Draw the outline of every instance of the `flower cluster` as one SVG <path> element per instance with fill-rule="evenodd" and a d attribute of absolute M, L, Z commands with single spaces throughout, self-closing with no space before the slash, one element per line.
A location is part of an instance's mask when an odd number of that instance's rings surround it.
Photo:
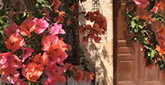
<path fill-rule="evenodd" d="M 74 80 L 79 81 L 84 80 L 90 82 L 92 79 L 93 81 L 94 74 L 91 72 L 84 71 L 80 70 L 77 66 L 73 66 L 72 64 L 66 63 L 65 66 L 67 70 L 66 74 L 67 73 L 70 75 L 72 75 Z"/>
<path fill-rule="evenodd" d="M 56 85 L 56 82 L 66 82 L 68 74 L 67 73 L 68 71 L 74 74 L 72 78 L 79 81 L 82 80 L 86 80 L 90 81 L 93 79 L 93 75 L 94 74 L 79 70 L 76 66 L 73 66 L 74 70 L 67 67 L 72 64 L 65 64 L 64 62 L 67 58 L 68 55 L 66 51 L 71 51 L 71 46 L 66 44 L 67 40 L 66 39 L 64 43 L 63 34 L 69 31 L 62 29 L 64 28 L 71 29 L 68 27 L 75 28 L 77 25 L 76 14 L 70 16 L 74 18 L 71 18 L 66 19 L 70 13 L 67 9 L 74 12 L 77 1 L 73 0 L 74 3 L 68 1 L 62 0 L 24 0 L 26 1 L 17 0 L 15 1 L 9 0 L 7 1 L 3 1 L 5 6 L 4 5 L 3 10 L 0 10 L 0 36 L 1 40 L 0 45 L 1 50 L 0 51 L 0 77 L 4 83 L 10 83 L 14 85 L 32 85 L 36 84 L 47 85 Z M 20 4 L 18 7 L 16 6 L 19 2 Z M 67 6 L 69 7 L 62 7 L 61 5 Z M 73 4 L 68 6 L 69 3 Z M 64 10 L 58 10 L 62 8 Z M 76 44 L 75 42 L 72 46 Z M 5 7 L 8 6 L 8 8 Z"/>
<path fill-rule="evenodd" d="M 159 12 L 163 10 L 165 6 L 164 4 L 165 4 L 165 0 L 154 0 L 153 2 L 152 0 L 133 0 L 135 3 L 139 8 L 145 9 L 146 8 L 149 9 L 150 11 L 155 13 Z M 153 7 L 152 7 L 149 9 L 149 6 L 148 5 L 150 5 L 152 3 L 154 4 Z M 148 8 L 147 7 L 148 7 Z"/>
<path fill-rule="evenodd" d="M 26 85 L 26 80 L 33 82 L 37 82 L 37 80 L 39 80 L 41 76 L 47 76 L 44 80 L 44 85 L 48 85 L 51 84 L 56 85 L 54 84 L 58 81 L 64 82 L 66 79 L 64 73 L 66 69 L 63 62 L 67 57 L 66 51 L 68 50 L 68 45 L 65 44 L 62 39 L 57 36 L 60 34 L 65 34 L 65 32 L 62 28 L 62 24 L 54 23 L 53 25 L 49 25 L 49 24 L 45 19 L 44 17 L 40 19 L 36 18 L 33 19 L 29 17 L 24 20 L 20 26 L 13 22 L 12 24 L 5 28 L 3 30 L 5 41 L 6 48 L 10 49 L 9 50 L 8 52 L 4 53 L 0 53 L 0 73 L 4 82 L 8 82 L 14 84 L 14 85 L 18 85 L 18 83 L 25 85 Z M 33 45 L 38 45 L 41 47 L 39 48 L 33 48 Z M 37 35 L 41 37 L 41 39 L 36 37 L 37 38 L 33 37 L 33 35 Z M 32 43 L 28 43 L 36 40 L 38 42 Z M 27 79 L 22 80 L 21 77 L 22 76 Z M 36 50 L 41 50 L 37 53 Z M 21 50 L 21 54 L 17 54 L 20 52 Z M 31 38 L 36 38 L 34 39 Z"/>
<path fill-rule="evenodd" d="M 93 23 L 93 25 L 88 24 L 84 25 L 81 29 L 80 27 L 80 32 L 83 36 L 84 35 L 82 39 L 83 42 L 88 42 L 88 38 L 90 38 L 94 39 L 95 42 L 99 43 L 101 39 L 100 35 L 105 34 L 106 29 L 107 25 L 105 17 L 102 15 L 101 15 L 99 11 L 96 11 L 92 12 L 88 12 L 86 15 L 86 19 Z"/>

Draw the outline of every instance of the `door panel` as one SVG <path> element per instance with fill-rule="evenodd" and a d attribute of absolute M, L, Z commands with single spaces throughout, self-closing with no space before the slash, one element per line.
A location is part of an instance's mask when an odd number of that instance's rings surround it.
<path fill-rule="evenodd" d="M 117 30 L 117 85 L 165 85 L 165 78 L 162 78 L 162 77 L 158 68 L 156 67 L 150 69 L 146 67 L 145 66 L 143 54 L 140 50 L 140 46 L 138 42 L 132 42 L 131 40 L 131 36 L 129 32 L 128 34 L 128 30 L 126 22 L 124 16 L 122 15 L 123 13 L 124 8 L 126 4 L 124 3 L 129 0 L 123 0 L 121 1 L 117 1 L 118 8 L 117 13 L 117 20 L 116 24 Z M 144 12 L 139 9 L 137 14 L 140 13 L 142 14 Z"/>

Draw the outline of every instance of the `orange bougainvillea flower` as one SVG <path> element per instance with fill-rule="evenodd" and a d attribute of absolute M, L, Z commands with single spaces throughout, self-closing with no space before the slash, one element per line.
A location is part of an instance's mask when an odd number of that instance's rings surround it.
<path fill-rule="evenodd" d="M 158 42 L 161 49 L 165 50 L 165 27 L 163 27 L 159 29 L 156 33 L 156 38 Z"/>
<path fill-rule="evenodd" d="M 157 50 L 160 56 L 163 56 L 164 52 L 160 47 L 161 46 L 157 45 L 156 46 L 155 50 Z"/>
<path fill-rule="evenodd" d="M 6 47 L 11 50 L 13 51 L 11 52 L 15 52 L 16 51 L 25 44 L 24 40 L 19 34 L 15 33 L 13 34 L 9 37 L 10 38 L 5 41 L 5 43 Z"/>
<path fill-rule="evenodd" d="M 24 22 L 20 25 L 21 33 L 22 35 L 30 37 L 31 36 L 31 32 L 34 31 L 35 27 L 35 23 L 29 18 L 27 18 L 27 19 L 23 21 Z"/>
<path fill-rule="evenodd" d="M 66 55 L 65 51 L 63 51 L 63 49 L 59 46 L 61 45 L 55 45 L 57 46 L 53 46 L 48 50 L 47 51 L 48 54 L 51 58 L 52 63 L 53 62 L 58 62 L 56 63 L 64 61 L 67 57 L 67 53 Z"/>
<path fill-rule="evenodd" d="M 34 56 L 36 57 L 33 58 L 33 62 L 34 62 L 38 64 L 46 65 L 48 62 L 48 56 L 46 52 L 44 52 L 41 57 L 41 53 L 40 53 Z"/>
<path fill-rule="evenodd" d="M 44 51 L 48 50 L 51 46 L 55 46 L 57 44 L 58 40 L 59 40 L 57 36 L 49 35 L 45 36 L 42 38 L 42 46 L 43 46 L 42 50 Z"/>
<path fill-rule="evenodd" d="M 63 51 L 68 51 L 68 45 L 63 42 L 64 41 L 60 39 L 58 42 L 58 44 L 61 48 Z"/>
<path fill-rule="evenodd" d="M 28 64 L 23 66 L 22 71 L 23 76 L 28 80 L 34 82 L 35 82 L 39 79 L 42 74 L 44 69 L 43 65 L 39 64 L 34 63 L 36 62 L 30 62 L 32 63 L 28 63 Z"/>

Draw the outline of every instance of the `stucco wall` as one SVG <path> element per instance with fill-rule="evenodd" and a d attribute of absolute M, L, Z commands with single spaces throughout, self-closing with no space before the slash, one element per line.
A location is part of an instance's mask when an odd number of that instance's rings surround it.
<path fill-rule="evenodd" d="M 96 72 L 96 85 L 113 85 L 113 19 L 112 0 L 98 0 L 99 2 L 99 4 L 100 12 L 106 17 L 107 21 L 107 30 L 106 34 L 102 36 L 102 38 L 101 43 L 96 43 L 91 40 L 89 40 L 89 43 L 85 45 L 81 43 L 80 43 L 82 48 L 85 53 L 86 57 L 90 62 L 89 68 L 92 70 Z M 80 5 L 80 11 L 82 10 L 82 6 L 84 7 L 86 11 L 93 11 L 93 1 L 96 1 L 94 0 L 86 0 L 88 1 Z M 79 16 L 80 24 L 84 24 L 84 22 L 81 15 Z"/>

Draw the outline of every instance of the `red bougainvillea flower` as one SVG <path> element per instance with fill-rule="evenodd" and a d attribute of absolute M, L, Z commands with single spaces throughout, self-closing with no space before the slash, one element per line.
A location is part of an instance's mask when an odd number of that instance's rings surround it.
<path fill-rule="evenodd" d="M 33 21 L 35 24 L 35 28 L 34 32 L 37 34 L 41 34 L 42 33 L 46 30 L 49 25 L 49 23 L 45 20 L 43 19 L 45 18 L 37 19 L 39 18 L 34 18 Z"/>
<path fill-rule="evenodd" d="M 66 63 L 65 66 L 67 70 L 72 71 L 73 71 L 73 65 L 69 63 Z"/>
<path fill-rule="evenodd" d="M 26 58 L 27 58 L 32 55 L 32 52 L 35 51 L 31 48 L 27 47 L 25 48 L 23 47 L 21 48 L 22 52 L 22 62 L 24 62 Z"/>
<path fill-rule="evenodd" d="M 8 61 L 7 59 L 8 65 L 10 67 L 14 67 L 12 68 L 18 69 L 22 67 L 22 63 L 20 59 L 19 60 L 18 56 L 14 55 L 11 56 L 13 57 L 8 57 Z"/>
<path fill-rule="evenodd" d="M 47 65 L 46 68 L 47 69 L 45 69 L 49 79 L 50 80 L 57 82 L 57 81 L 60 82 L 65 82 L 66 80 L 66 78 L 64 74 L 65 68 L 64 67 L 60 67 L 55 64 L 57 63 L 51 65 Z"/>
<path fill-rule="evenodd" d="M 19 34 L 15 33 L 11 35 L 8 40 L 5 41 L 5 44 L 8 49 L 12 50 L 12 52 L 15 52 L 16 51 L 25 44 L 24 40 Z"/>
<path fill-rule="evenodd" d="M 88 71 L 87 80 L 89 83 L 92 79 L 93 81 L 94 75 L 93 73 L 89 73 Z"/>
<path fill-rule="evenodd" d="M 59 44 L 58 44 L 54 46 L 51 46 L 47 51 L 47 52 L 50 57 L 49 58 L 51 57 L 53 63 L 56 62 L 56 63 L 64 61 L 67 57 L 67 55 L 63 49 L 61 48 Z"/>
<path fill-rule="evenodd" d="M 59 40 L 57 36 L 49 35 L 45 36 L 42 38 L 42 46 L 43 46 L 42 50 L 44 51 L 48 50 L 51 46 L 55 46 L 57 44 L 58 40 Z"/>
<path fill-rule="evenodd" d="M 44 85 L 56 85 L 57 82 L 55 80 L 48 78 L 45 80 L 44 81 Z"/>
<path fill-rule="evenodd" d="M 165 27 L 163 27 L 159 29 L 156 34 L 156 38 L 159 44 L 161 49 L 165 50 Z"/>
<path fill-rule="evenodd" d="M 46 8 L 42 8 L 42 10 L 45 14 L 46 19 L 47 18 L 50 18 L 48 10 Z"/>
<path fill-rule="evenodd" d="M 54 21 L 54 22 L 58 22 L 63 23 L 64 19 L 65 13 L 64 11 L 60 11 L 60 13 L 58 10 L 54 10 L 59 14 L 55 16 Z"/>
<path fill-rule="evenodd" d="M 34 56 L 36 57 L 33 58 L 33 62 L 34 62 L 38 64 L 46 65 L 48 62 L 48 56 L 46 52 L 45 51 L 41 57 L 41 53 L 40 53 Z"/>
<path fill-rule="evenodd" d="M 28 64 L 23 66 L 22 71 L 23 76 L 28 80 L 34 82 L 35 82 L 39 79 L 42 74 L 44 69 L 43 65 L 39 64 L 34 63 L 36 62 L 30 62 L 32 63 L 28 63 Z"/>
<path fill-rule="evenodd" d="M 73 77 L 73 79 L 79 82 L 80 81 L 84 79 L 84 76 L 82 71 L 78 70 L 78 72 L 77 70 Z"/>
<path fill-rule="evenodd" d="M 16 23 L 12 23 L 11 25 L 3 29 L 3 33 L 8 37 L 12 35 L 13 33 L 18 32 L 19 32 L 19 27 Z"/>
<path fill-rule="evenodd" d="M 55 23 L 54 26 L 51 27 L 49 31 L 50 34 L 52 35 L 65 34 L 65 32 L 62 28 L 62 24 L 59 24 Z"/>
<path fill-rule="evenodd" d="M 88 40 L 88 37 L 87 36 L 83 36 L 82 41 L 84 44 L 87 44 Z"/>
<path fill-rule="evenodd" d="M 27 18 L 27 19 L 23 21 L 23 22 L 20 26 L 21 31 L 20 31 L 22 35 L 30 37 L 31 36 L 31 32 L 34 31 L 35 27 L 35 23 L 29 18 Z"/>
<path fill-rule="evenodd" d="M 101 39 L 101 37 L 96 36 L 95 38 L 94 36 L 94 41 L 97 43 L 99 43 Z"/>
<path fill-rule="evenodd" d="M 138 7 L 142 8 L 146 8 L 149 2 L 147 1 L 149 0 L 133 0 Z"/>
<path fill-rule="evenodd" d="M 27 83 L 21 79 L 17 79 L 15 83 L 13 84 L 16 85 L 27 85 Z"/>

